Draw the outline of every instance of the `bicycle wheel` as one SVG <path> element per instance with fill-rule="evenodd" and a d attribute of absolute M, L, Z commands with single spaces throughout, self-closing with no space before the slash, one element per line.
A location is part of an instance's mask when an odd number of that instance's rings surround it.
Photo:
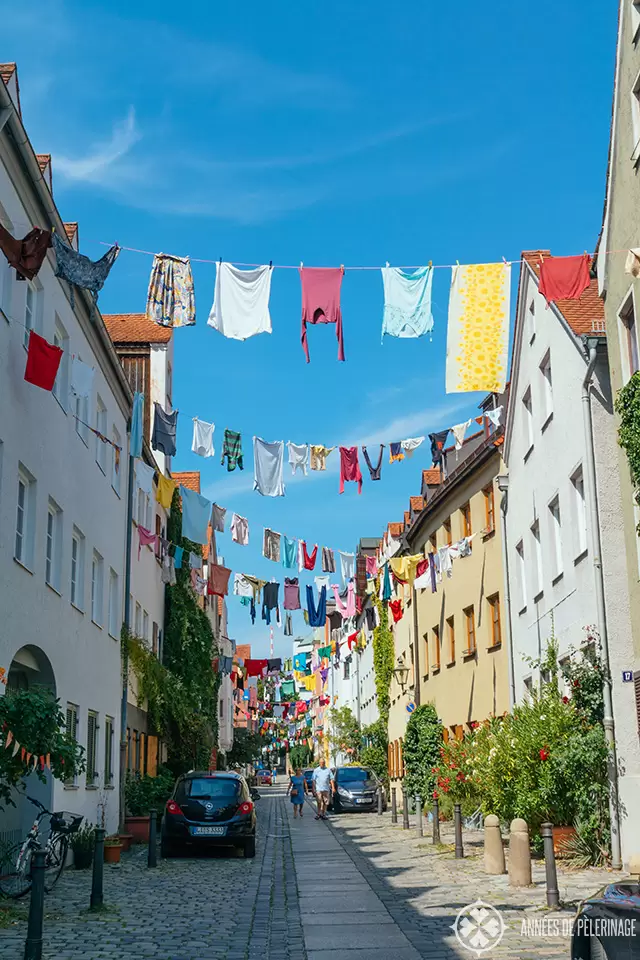
<path fill-rule="evenodd" d="M 45 858 L 45 892 L 50 893 L 65 867 L 68 851 L 68 839 L 66 835 L 58 834 L 51 837 L 47 844 Z"/>
<path fill-rule="evenodd" d="M 24 896 L 30 890 L 32 881 L 31 874 L 32 848 L 28 840 L 8 848 L 0 854 L 0 891 L 6 898 L 17 899 Z"/>

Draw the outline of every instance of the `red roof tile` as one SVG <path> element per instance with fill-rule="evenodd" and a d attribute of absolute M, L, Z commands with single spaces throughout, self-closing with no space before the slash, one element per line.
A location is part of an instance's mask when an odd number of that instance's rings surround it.
<path fill-rule="evenodd" d="M 43 173 L 45 169 L 51 162 L 51 154 L 36 154 L 36 158 L 41 171 Z"/>
<path fill-rule="evenodd" d="M 409 525 L 410 521 L 410 512 L 408 511 L 404 511 L 404 526 L 406 527 Z"/>
<path fill-rule="evenodd" d="M 404 528 L 404 523 L 400 522 L 394 522 L 388 524 L 388 532 L 391 537 L 395 539 L 401 536 Z"/>
<path fill-rule="evenodd" d="M 603 301 L 598 293 L 598 280 L 592 279 L 589 287 L 582 295 L 579 300 L 564 300 L 555 302 L 557 307 L 574 333 L 578 336 L 593 334 L 602 336 L 606 335 Z M 546 250 L 522 251 L 522 257 L 532 269 L 539 280 L 540 274 L 540 260 L 551 256 L 550 251 Z"/>
<path fill-rule="evenodd" d="M 65 230 L 68 239 L 71 244 L 73 244 L 76 238 L 78 231 L 78 222 L 70 222 L 68 223 L 64 223 Z"/>
<path fill-rule="evenodd" d="M 439 485 L 441 481 L 441 473 L 440 468 L 432 468 L 427 470 L 422 470 L 422 481 L 423 485 L 430 486 Z"/>
<path fill-rule="evenodd" d="M 172 328 L 161 326 L 147 319 L 145 314 L 141 313 L 129 314 L 102 315 L 111 338 L 114 343 L 168 343 L 172 336 Z"/>
<path fill-rule="evenodd" d="M 200 486 L 200 471 L 174 472 L 172 471 L 172 478 L 176 483 L 178 485 L 182 485 L 186 488 L 199 494 L 201 489 Z"/>
<path fill-rule="evenodd" d="M 16 63 L 0 63 L 0 76 L 6 85 L 10 79 L 16 71 Z"/>
<path fill-rule="evenodd" d="M 251 659 L 251 644 L 237 644 L 236 649 L 236 656 L 244 660 Z"/>
<path fill-rule="evenodd" d="M 411 510 L 417 513 L 421 511 L 424 507 L 424 500 L 422 496 L 414 496 L 410 498 L 410 504 Z"/>

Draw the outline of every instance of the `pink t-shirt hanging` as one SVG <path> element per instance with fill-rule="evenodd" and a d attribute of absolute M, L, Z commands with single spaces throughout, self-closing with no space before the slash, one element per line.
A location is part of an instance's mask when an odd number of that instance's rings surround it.
<path fill-rule="evenodd" d="M 540 280 L 539 289 L 541 293 L 549 303 L 560 300 L 579 299 L 582 294 L 590 285 L 590 255 L 586 253 L 580 256 L 564 257 L 543 257 L 540 270 Z"/>
<path fill-rule="evenodd" d="M 353 481 L 358 483 L 358 493 L 360 494 L 362 490 L 362 476 L 359 465 L 358 456 L 358 450 L 357 446 L 348 448 L 340 446 L 340 480 L 339 493 L 344 493 L 344 482 Z"/>
<path fill-rule="evenodd" d="M 307 362 L 310 362 L 307 334 L 307 324 L 336 324 L 336 334 L 338 342 L 338 361 L 345 361 L 343 339 L 342 318 L 340 306 L 340 295 L 343 272 L 343 268 L 299 268 L 302 288 L 302 308 L 301 341 Z"/>

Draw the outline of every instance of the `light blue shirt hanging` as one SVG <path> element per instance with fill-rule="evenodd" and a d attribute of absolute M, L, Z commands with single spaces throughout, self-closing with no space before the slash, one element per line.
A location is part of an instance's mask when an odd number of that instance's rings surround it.
<path fill-rule="evenodd" d="M 433 268 L 429 266 L 410 272 L 397 268 L 392 268 L 387 265 L 382 271 L 384 294 L 384 310 L 382 328 L 382 340 L 385 334 L 400 338 L 417 338 L 431 332 L 434 324 L 431 305 L 432 291 Z"/>
<path fill-rule="evenodd" d="M 130 436 L 130 456 L 137 458 L 142 457 L 143 423 L 144 394 L 139 392 L 135 392 L 133 401 Z"/>
<path fill-rule="evenodd" d="M 197 493 L 181 486 L 180 491 L 182 502 L 182 536 L 195 543 L 204 544 L 208 543 L 208 527 L 211 515 L 212 502 Z"/>
<path fill-rule="evenodd" d="M 282 550 L 283 564 L 285 568 L 295 568 L 297 563 L 298 541 L 294 539 L 290 539 L 283 535 L 282 542 Z"/>

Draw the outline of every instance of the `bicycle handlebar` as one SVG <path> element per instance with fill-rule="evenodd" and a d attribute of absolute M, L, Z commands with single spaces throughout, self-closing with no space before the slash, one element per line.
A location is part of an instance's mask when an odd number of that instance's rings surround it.
<path fill-rule="evenodd" d="M 27 799 L 35 806 L 39 808 L 42 812 L 47 813 L 49 812 L 40 801 L 27 795 Z"/>

